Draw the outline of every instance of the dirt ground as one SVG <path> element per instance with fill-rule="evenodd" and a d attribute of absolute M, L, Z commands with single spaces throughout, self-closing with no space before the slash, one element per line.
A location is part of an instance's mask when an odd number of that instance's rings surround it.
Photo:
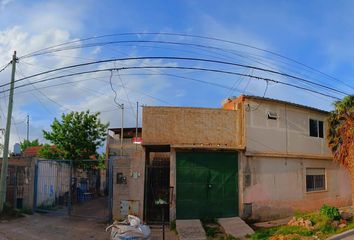
<path fill-rule="evenodd" d="M 25 217 L 7 221 L 0 222 L 0 240 L 75 240 L 90 240 L 88 239 L 97 240 L 109 240 L 109 233 L 105 232 L 106 223 L 100 223 L 96 220 L 92 220 L 83 218 L 63 216 L 54 216 L 43 214 L 35 214 L 33 215 L 28 215 Z M 158 240 L 162 239 L 162 232 L 159 227 L 153 226 L 151 240 Z M 176 240 L 177 236 L 166 227 L 166 240 Z"/>
<path fill-rule="evenodd" d="M 97 223 L 96 221 L 79 218 L 70 218 L 66 216 L 47 216 L 44 214 L 35 214 L 6 222 L 5 220 L 0 223 L 0 240 L 37 240 L 41 239 L 45 240 L 80 239 L 84 240 L 88 239 L 107 240 L 109 239 L 109 234 L 105 231 L 106 223 Z"/>
<path fill-rule="evenodd" d="M 95 218 L 103 221 L 108 218 L 108 201 L 107 197 L 102 197 L 87 201 L 86 201 L 82 203 L 78 203 L 74 205 L 73 204 L 73 209 L 71 214 L 75 216 L 87 217 L 91 218 Z"/>

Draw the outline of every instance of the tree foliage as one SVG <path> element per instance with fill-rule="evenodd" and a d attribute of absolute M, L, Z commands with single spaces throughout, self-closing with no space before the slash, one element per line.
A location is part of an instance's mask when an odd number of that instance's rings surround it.
<path fill-rule="evenodd" d="M 345 97 L 342 101 L 338 101 L 334 103 L 335 109 L 331 112 L 329 117 L 327 120 L 328 124 L 327 135 L 328 145 L 333 155 L 334 160 L 347 167 L 348 168 L 354 167 L 353 151 L 354 145 L 354 95 L 350 95 Z"/>
<path fill-rule="evenodd" d="M 78 160 L 89 159 L 91 156 L 96 155 L 96 151 L 99 146 L 102 146 L 106 136 L 108 124 L 102 124 L 99 118 L 99 113 L 92 114 L 88 111 L 84 112 L 73 112 L 66 114 L 62 114 L 61 121 L 55 118 L 51 126 L 51 131 L 47 131 L 43 130 L 44 138 L 48 140 L 55 145 L 58 151 L 55 153 L 61 154 L 60 158 L 74 160 Z M 48 146 L 42 152 L 50 154 L 52 150 Z"/>
<path fill-rule="evenodd" d="M 62 151 L 54 146 L 48 145 L 50 144 L 46 144 L 37 152 L 38 157 L 46 159 L 63 159 L 64 157 L 64 155 Z"/>
<path fill-rule="evenodd" d="M 20 142 L 21 151 L 23 152 L 26 148 L 36 146 L 42 146 L 42 144 L 40 144 L 38 139 L 36 139 L 32 141 L 28 140 L 24 140 L 23 142 Z"/>

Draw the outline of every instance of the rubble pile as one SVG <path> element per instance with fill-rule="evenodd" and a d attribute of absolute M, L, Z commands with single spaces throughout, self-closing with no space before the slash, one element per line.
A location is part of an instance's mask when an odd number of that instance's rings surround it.
<path fill-rule="evenodd" d="M 304 227 L 310 230 L 313 230 L 314 228 L 312 222 L 310 220 L 306 220 L 302 218 L 298 218 L 298 219 L 295 217 L 293 217 L 288 223 L 289 226 L 299 226 Z"/>

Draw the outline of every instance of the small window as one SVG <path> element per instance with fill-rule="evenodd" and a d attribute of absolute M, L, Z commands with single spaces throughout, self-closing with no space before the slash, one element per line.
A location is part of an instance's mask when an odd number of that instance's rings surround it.
<path fill-rule="evenodd" d="M 323 138 L 324 134 L 323 123 L 323 121 L 316 120 L 312 119 L 309 119 L 309 132 L 310 136 L 315 137 Z"/>
<path fill-rule="evenodd" d="M 306 171 L 306 191 L 309 192 L 317 191 L 321 191 L 326 189 L 325 178 L 325 169 L 323 168 L 307 168 Z"/>

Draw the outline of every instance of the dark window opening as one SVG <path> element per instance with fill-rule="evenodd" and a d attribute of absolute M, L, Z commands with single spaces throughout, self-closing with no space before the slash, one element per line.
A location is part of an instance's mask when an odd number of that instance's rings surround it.
<path fill-rule="evenodd" d="M 319 137 L 322 138 L 323 138 L 323 134 L 324 136 L 323 131 L 323 121 L 318 121 L 319 125 Z"/>
<path fill-rule="evenodd" d="M 306 191 L 308 192 L 317 191 L 321 191 L 326 189 L 325 178 L 325 169 L 321 168 L 315 169 L 317 168 L 308 168 L 310 169 L 306 169 Z"/>
<path fill-rule="evenodd" d="M 323 121 L 316 120 L 310 119 L 309 120 L 309 132 L 310 136 L 315 137 L 323 138 L 324 134 Z"/>

